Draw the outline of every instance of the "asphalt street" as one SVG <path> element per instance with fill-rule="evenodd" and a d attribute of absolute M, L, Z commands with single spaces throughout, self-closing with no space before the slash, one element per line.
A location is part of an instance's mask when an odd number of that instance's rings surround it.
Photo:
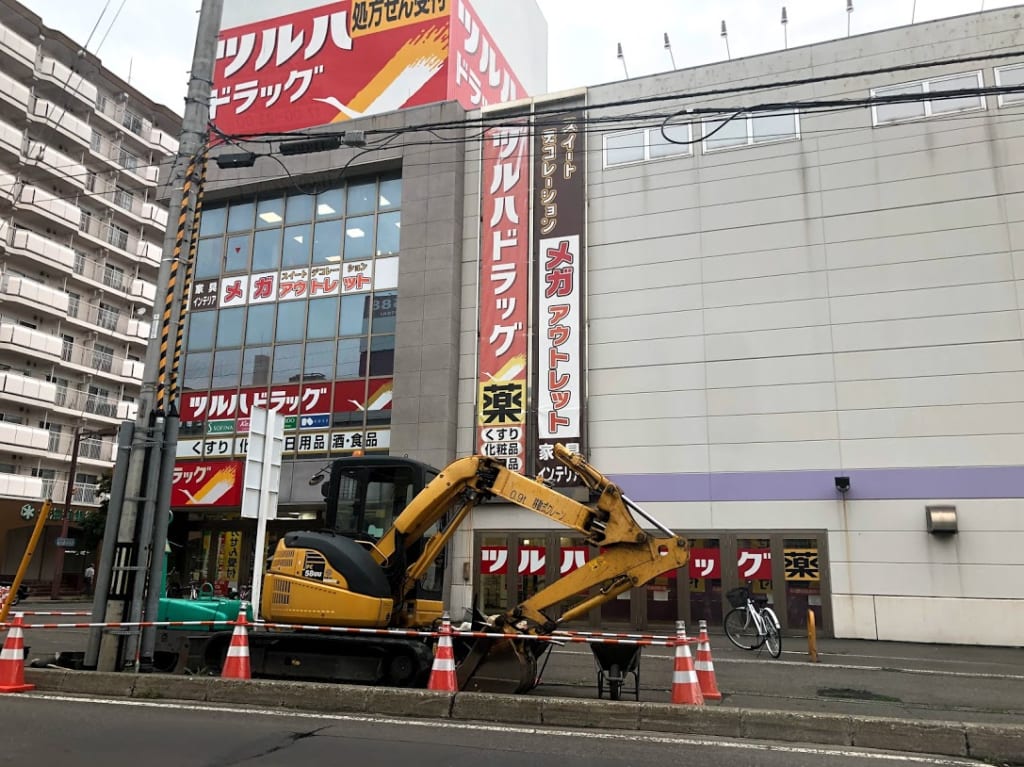
<path fill-rule="evenodd" d="M 785 637 L 782 657 L 776 661 L 765 653 L 740 651 L 721 634 L 712 634 L 711 643 L 718 685 L 724 696 L 722 705 L 756 709 L 806 711 L 921 719 L 1020 724 L 1024 719 L 1024 648 L 974 647 L 824 639 L 818 641 L 819 663 L 810 663 L 805 638 Z M 586 645 L 570 644 L 553 649 L 536 695 L 597 699 L 597 671 L 593 655 Z M 640 654 L 640 701 L 665 703 L 670 699 L 673 658 L 670 648 L 646 647 Z M 26 629 L 25 633 L 30 659 L 51 656 L 58 651 L 84 651 L 88 633 L 85 629 Z M 88 604 L 31 600 L 20 606 L 27 611 L 88 610 Z M 27 623 L 85 621 L 84 617 L 28 616 Z M 623 698 L 633 700 L 628 685 Z"/>
<path fill-rule="evenodd" d="M 967 759 L 830 747 L 809 747 L 776 742 L 675 736 L 640 732 L 622 733 L 592 730 L 557 729 L 464 722 L 448 722 L 318 714 L 223 705 L 123 700 L 30 693 L 0 697 L 0 715 L 4 723 L 4 746 L 0 753 L 0 764 L 75 765 L 79 767 L 125 767 L 144 764 L 148 767 L 272 767 L 301 764 L 335 764 L 343 754 L 344 762 L 431 767 L 485 763 L 489 767 L 601 767 L 687 763 L 696 767 L 871 767 L 878 765 L 965 767 L 982 763 Z"/>

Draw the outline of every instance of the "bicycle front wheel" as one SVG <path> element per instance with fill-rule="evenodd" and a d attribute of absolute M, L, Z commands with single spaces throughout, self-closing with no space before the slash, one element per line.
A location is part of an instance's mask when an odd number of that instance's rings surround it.
<path fill-rule="evenodd" d="M 765 641 L 765 645 L 770 654 L 773 658 L 779 658 L 781 654 L 782 640 L 780 631 L 776 626 L 772 616 L 765 615 L 765 628 L 766 632 Z"/>
<path fill-rule="evenodd" d="M 724 629 L 727 637 L 736 647 L 746 650 L 753 650 L 760 646 L 762 641 L 756 625 L 746 608 L 735 608 L 727 614 L 724 623 Z"/>

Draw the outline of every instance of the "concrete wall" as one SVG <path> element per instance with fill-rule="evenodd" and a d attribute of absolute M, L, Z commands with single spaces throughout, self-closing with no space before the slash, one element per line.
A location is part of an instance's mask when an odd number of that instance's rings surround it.
<path fill-rule="evenodd" d="M 989 96 L 985 110 L 873 128 L 870 109 L 801 115 L 799 139 L 705 153 L 698 142 L 689 156 L 604 168 L 602 133 L 589 138 L 589 458 L 674 530 L 827 530 L 835 635 L 1019 645 L 1024 619 L 1024 466 L 1024 311 L 1024 187 L 1021 107 L 1002 108 Z M 843 73 L 1021 48 L 1020 9 L 1005 9 L 589 89 L 590 105 L 666 94 Z M 645 112 L 810 99 L 867 97 L 871 88 L 981 70 L 986 85 L 995 85 L 992 62 L 978 62 L 717 97 L 624 107 L 618 113 L 642 118 Z M 950 502 L 959 508 L 960 534 L 943 540 L 925 532 L 925 505 Z M 460 427 L 472 425 L 472 338 L 464 333 Z M 474 264 L 464 261 L 464 319 L 474 297 Z M 832 479 L 840 474 L 852 477 L 850 493 L 840 497 Z M 471 449 L 471 431 L 460 428 L 459 452 Z M 466 236 L 475 207 L 467 198 Z M 467 192 L 479 184 L 467 170 Z"/>

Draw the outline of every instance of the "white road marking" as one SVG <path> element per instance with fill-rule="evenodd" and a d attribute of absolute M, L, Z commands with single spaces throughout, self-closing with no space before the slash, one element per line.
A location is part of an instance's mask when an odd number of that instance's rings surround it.
<path fill-rule="evenodd" d="M 910 674 L 990 679 L 1002 679 L 1024 681 L 1024 675 L 1015 675 L 977 672 L 964 672 L 924 669 L 905 668 L 892 666 L 875 666 L 852 664 L 827 663 L 814 664 L 790 660 L 773 660 L 754 656 L 750 658 L 727 658 L 717 657 L 713 659 L 716 665 L 739 664 L 762 664 L 769 661 L 774 665 L 784 665 L 804 667 L 812 664 L 814 668 L 827 669 L 864 671 L 893 671 Z M 645 654 L 644 658 L 658 659 L 668 661 L 674 660 L 672 654 Z M 572 651 L 553 650 L 553 654 L 575 655 Z M 861 657 L 880 657 L 878 656 L 857 656 Z"/>
<path fill-rule="evenodd" d="M 635 731 L 616 733 L 537 727 L 521 725 L 495 725 L 479 723 L 408 719 L 350 714 L 331 714 L 206 704 L 199 702 L 180 703 L 71 696 L 34 692 L 23 695 L 26 700 L 48 700 L 60 702 L 99 704 L 132 707 L 178 710 L 192 712 L 200 710 L 244 716 L 259 715 L 271 717 L 410 726 L 481 732 L 565 737 L 696 746 L 740 750 L 858 758 L 889 762 L 932 765 L 939 767 L 979 767 L 982 762 L 933 756 L 863 751 L 845 748 L 798 746 L 700 738 L 686 736 L 658 735 Z"/>

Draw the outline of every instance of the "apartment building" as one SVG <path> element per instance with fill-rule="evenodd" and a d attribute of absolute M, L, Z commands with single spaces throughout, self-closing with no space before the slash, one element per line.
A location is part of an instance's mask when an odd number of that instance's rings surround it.
<path fill-rule="evenodd" d="M 168 211 L 155 200 L 160 167 L 176 149 L 181 118 L 165 106 L 155 104 L 103 66 L 100 60 L 63 34 L 43 26 L 40 18 L 13 0 L 0 0 L 0 401 L 0 574 L 13 574 L 43 498 L 52 497 L 56 509 L 28 576 L 29 581 L 51 581 L 60 519 L 69 481 L 72 485 L 71 538 L 77 521 L 97 502 L 99 480 L 111 470 L 115 454 L 114 432 L 121 420 L 134 418 Z M 85 565 L 83 557 L 68 557 L 64 578 L 71 586 Z M 75 431 L 81 433 L 74 476 L 70 476 Z"/>

